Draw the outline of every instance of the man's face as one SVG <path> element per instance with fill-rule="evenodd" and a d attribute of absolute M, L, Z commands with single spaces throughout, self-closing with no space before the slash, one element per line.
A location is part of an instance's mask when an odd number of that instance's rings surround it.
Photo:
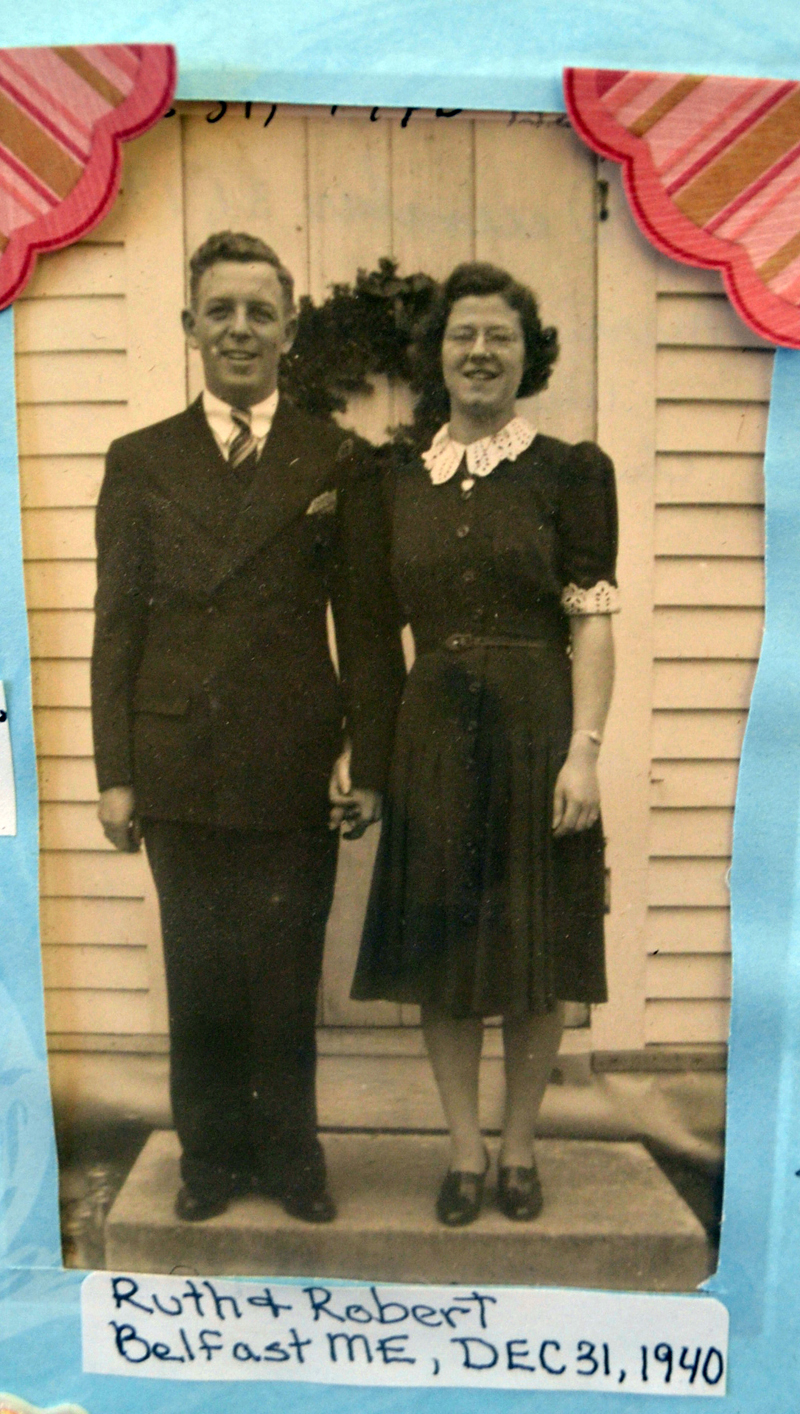
<path fill-rule="evenodd" d="M 296 332 L 296 317 L 287 312 L 283 292 L 275 268 L 264 261 L 247 262 L 219 261 L 205 271 L 200 279 L 195 305 L 183 313 L 183 325 L 190 345 L 199 350 L 203 363 L 206 387 L 215 395 L 232 406 L 246 409 L 266 399 L 276 389 L 280 357 L 290 349 Z"/>

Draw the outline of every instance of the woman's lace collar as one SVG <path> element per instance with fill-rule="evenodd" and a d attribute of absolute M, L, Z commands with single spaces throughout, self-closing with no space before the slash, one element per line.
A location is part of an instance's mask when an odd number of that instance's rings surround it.
<path fill-rule="evenodd" d="M 466 473 L 472 477 L 486 477 L 503 460 L 513 461 L 530 446 L 537 433 L 524 416 L 517 415 L 496 433 L 467 445 L 450 438 L 449 424 L 445 424 L 436 434 L 428 450 L 422 454 L 422 459 L 429 472 L 432 483 L 436 485 L 445 483 L 454 476 L 466 453 Z"/>

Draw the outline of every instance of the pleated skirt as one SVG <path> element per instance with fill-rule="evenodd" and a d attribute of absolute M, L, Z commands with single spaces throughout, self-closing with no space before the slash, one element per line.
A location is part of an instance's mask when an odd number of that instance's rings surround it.
<path fill-rule="evenodd" d="M 419 656 L 408 678 L 399 716 L 393 763 L 376 865 L 352 991 L 353 999 L 432 1004 L 455 1017 L 537 1014 L 552 1010 L 557 1001 L 600 1002 L 606 1000 L 603 930 L 605 885 L 602 826 L 556 839 L 552 831 L 554 787 L 569 746 L 572 714 L 570 664 L 561 643 L 531 647 L 475 647 L 456 653 L 443 648 Z"/>

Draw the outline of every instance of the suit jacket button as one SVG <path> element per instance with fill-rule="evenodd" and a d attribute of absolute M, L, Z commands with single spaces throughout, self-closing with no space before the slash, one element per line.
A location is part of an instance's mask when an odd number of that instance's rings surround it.
<path fill-rule="evenodd" d="M 206 611 L 208 615 L 214 615 L 216 611 L 216 607 L 212 604 L 208 606 Z"/>
<path fill-rule="evenodd" d="M 456 536 L 461 539 L 467 537 L 470 533 L 470 526 L 465 523 L 458 525 L 456 532 Z"/>

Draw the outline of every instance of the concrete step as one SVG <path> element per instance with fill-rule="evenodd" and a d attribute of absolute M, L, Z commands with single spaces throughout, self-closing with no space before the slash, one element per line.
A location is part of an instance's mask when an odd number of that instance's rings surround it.
<path fill-rule="evenodd" d="M 534 1223 L 511 1223 L 494 1209 L 491 1199 L 494 1175 L 490 1174 L 486 1207 L 475 1224 L 465 1229 L 445 1229 L 436 1222 L 432 1205 L 447 1164 L 448 1142 L 438 1135 L 324 1134 L 332 1190 L 340 1209 L 336 1222 L 325 1226 L 309 1225 L 287 1216 L 279 1205 L 253 1195 L 234 1201 L 225 1214 L 201 1224 L 179 1223 L 173 1212 L 179 1181 L 179 1148 L 174 1131 L 153 1131 L 105 1222 L 106 1265 L 114 1270 L 129 1271 L 351 1278 L 381 1281 L 536 1284 L 635 1290 L 685 1291 L 694 1289 L 710 1272 L 711 1253 L 703 1227 L 640 1143 L 560 1140 L 540 1140 L 536 1150 L 545 1196 L 544 1212 Z"/>

